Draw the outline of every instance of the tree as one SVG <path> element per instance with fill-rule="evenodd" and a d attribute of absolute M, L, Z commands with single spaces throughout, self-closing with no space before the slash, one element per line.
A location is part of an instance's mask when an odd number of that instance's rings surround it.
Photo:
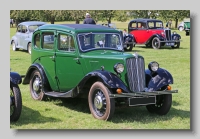
<path fill-rule="evenodd" d="M 162 10 L 160 11 L 160 15 L 167 23 L 168 19 L 169 21 L 170 19 L 175 21 L 175 27 L 176 29 L 178 25 L 178 21 L 180 21 L 184 19 L 185 18 L 191 17 L 190 16 L 190 11 L 188 10 Z"/>
<path fill-rule="evenodd" d="M 100 11 L 99 16 L 100 14 L 100 18 L 103 22 L 104 21 L 106 20 L 108 24 L 112 22 L 111 21 L 116 15 L 116 10 L 100 10 L 99 13 Z"/>

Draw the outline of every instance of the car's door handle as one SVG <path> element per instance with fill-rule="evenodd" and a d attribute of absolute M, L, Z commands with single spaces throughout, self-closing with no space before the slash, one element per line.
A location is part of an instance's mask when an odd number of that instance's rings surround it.
<path fill-rule="evenodd" d="M 79 60 L 79 58 L 75 58 L 72 60 Z"/>
<path fill-rule="evenodd" d="M 53 56 L 49 58 L 54 59 L 55 59 L 55 56 Z"/>
<path fill-rule="evenodd" d="M 80 64 L 79 58 L 75 58 L 72 60 L 76 60 L 76 63 Z"/>

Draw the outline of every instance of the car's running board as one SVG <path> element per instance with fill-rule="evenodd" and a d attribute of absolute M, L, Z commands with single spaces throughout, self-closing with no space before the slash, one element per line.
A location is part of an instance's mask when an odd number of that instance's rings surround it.
<path fill-rule="evenodd" d="M 67 92 L 54 92 L 56 91 L 49 92 L 45 92 L 45 95 L 54 97 L 58 97 L 67 98 L 72 97 L 72 90 L 71 90 Z"/>

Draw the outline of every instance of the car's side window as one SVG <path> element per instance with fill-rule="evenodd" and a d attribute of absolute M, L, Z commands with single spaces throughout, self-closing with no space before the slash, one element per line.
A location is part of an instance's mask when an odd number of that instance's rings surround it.
<path fill-rule="evenodd" d="M 146 23 L 138 22 L 138 28 L 142 29 L 146 29 L 147 28 Z"/>
<path fill-rule="evenodd" d="M 22 33 L 26 33 L 27 31 L 27 27 L 23 25 L 22 28 Z"/>
<path fill-rule="evenodd" d="M 17 28 L 17 32 L 21 32 L 21 26 L 20 24 Z"/>
<path fill-rule="evenodd" d="M 39 48 L 40 46 L 40 33 L 39 33 L 35 35 L 34 38 L 34 46 L 35 48 Z"/>
<path fill-rule="evenodd" d="M 148 22 L 149 29 L 150 28 L 154 28 L 154 22 Z"/>
<path fill-rule="evenodd" d="M 75 51 L 75 47 L 74 40 L 72 35 L 64 34 L 59 34 L 58 41 L 58 50 L 61 50 L 70 52 L 74 52 Z"/>
<path fill-rule="evenodd" d="M 54 32 L 43 32 L 42 35 L 42 48 L 45 49 L 53 49 L 54 47 Z"/>
<path fill-rule="evenodd" d="M 136 22 L 134 22 L 131 24 L 131 28 L 137 28 Z"/>

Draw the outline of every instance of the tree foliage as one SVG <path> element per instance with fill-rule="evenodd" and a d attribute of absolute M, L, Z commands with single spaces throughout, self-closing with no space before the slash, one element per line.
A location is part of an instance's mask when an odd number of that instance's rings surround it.
<path fill-rule="evenodd" d="M 184 19 L 185 18 L 189 18 L 190 16 L 190 11 L 188 10 L 11 10 L 10 13 L 10 18 L 14 19 L 18 24 L 18 22 L 36 20 L 42 21 L 49 22 L 53 25 L 55 21 L 75 21 L 75 23 L 79 23 L 84 19 L 87 12 L 91 14 L 92 18 L 97 22 L 100 21 L 110 23 L 114 20 L 121 21 L 126 21 L 135 18 L 151 18 L 155 19 L 158 18 L 163 20 L 163 22 L 166 22 L 171 19 L 171 20 L 175 21 L 175 27 L 177 27 L 178 21 L 180 21 Z"/>

